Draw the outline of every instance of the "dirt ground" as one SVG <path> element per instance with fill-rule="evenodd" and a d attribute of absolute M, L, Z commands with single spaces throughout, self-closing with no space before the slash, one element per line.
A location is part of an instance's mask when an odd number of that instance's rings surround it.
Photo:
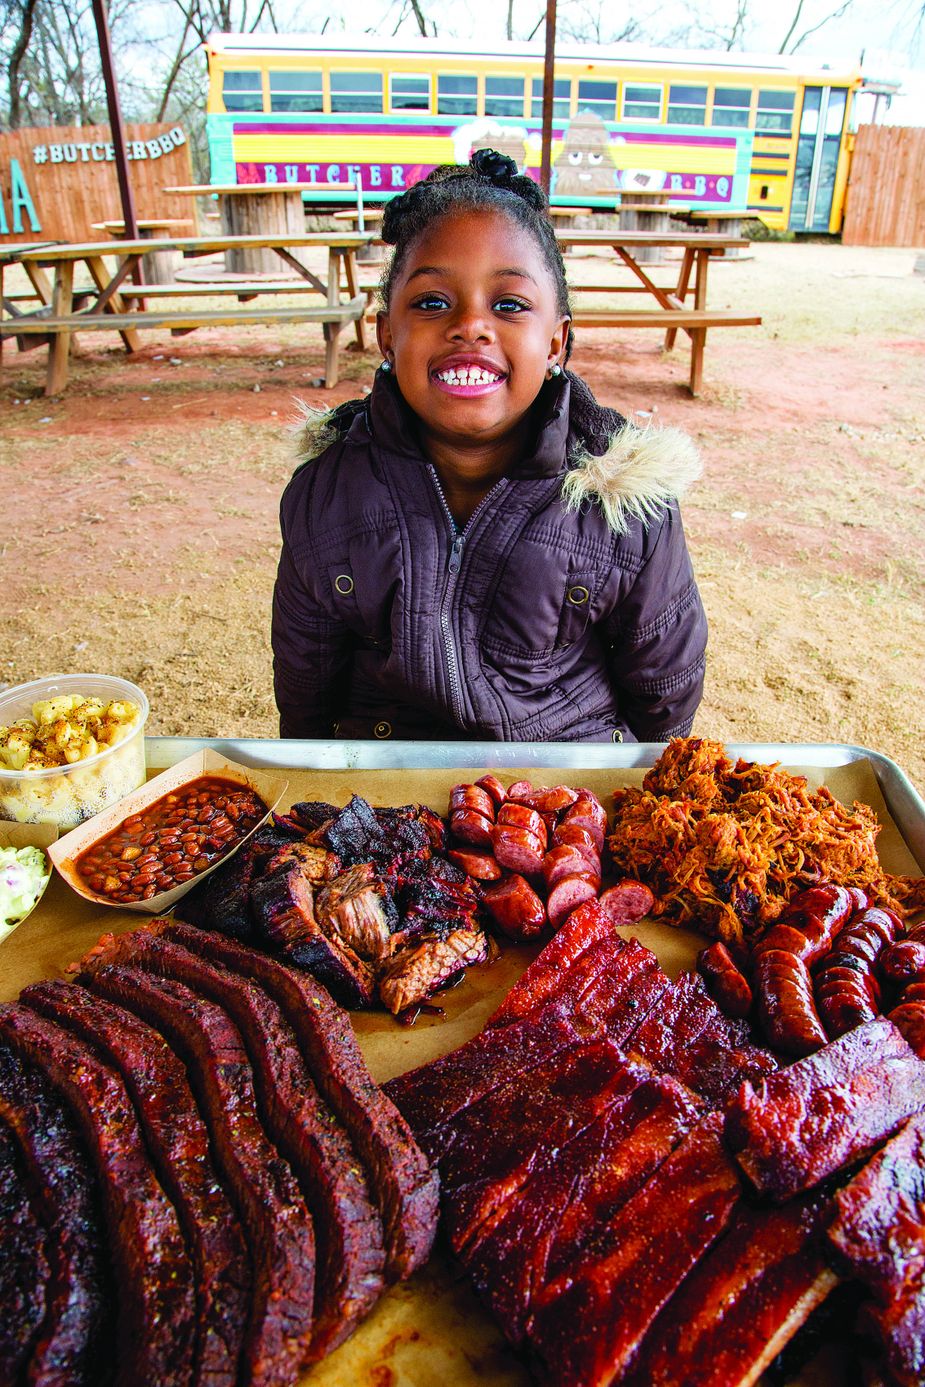
<path fill-rule="evenodd" d="M 867 746 L 893 757 L 925 793 L 925 276 L 914 273 L 916 251 L 757 242 L 748 258 L 713 265 L 710 304 L 761 311 L 764 327 L 711 332 L 706 351 L 706 388 L 696 401 L 687 394 L 688 352 L 663 353 L 657 332 L 581 331 L 572 363 L 605 402 L 636 418 L 680 426 L 697 439 L 706 473 L 684 506 L 685 523 L 711 626 L 707 686 L 695 731 L 730 742 L 843 742 Z M 0 688 L 55 671 L 97 670 L 124 675 L 144 687 L 152 703 L 151 734 L 274 736 L 268 615 L 278 546 L 277 503 L 292 466 L 290 426 L 296 396 L 319 406 L 350 399 L 370 383 L 378 354 L 344 353 L 344 377 L 333 391 L 317 387 L 324 357 L 319 327 L 272 327 L 145 335 L 143 351 L 129 358 L 115 338 L 84 338 L 65 393 L 54 401 L 42 397 L 45 350 L 20 355 L 7 349 L 0 381 L 0 480 L 6 500 L 0 528 L 0 572 L 7 614 L 0 654 Z M 620 272 L 597 251 L 568 257 L 576 283 Z"/>

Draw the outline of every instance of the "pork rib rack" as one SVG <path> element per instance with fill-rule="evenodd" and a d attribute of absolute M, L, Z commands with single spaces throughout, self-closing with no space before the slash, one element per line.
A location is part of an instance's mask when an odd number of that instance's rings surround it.
<path fill-rule="evenodd" d="M 889 1021 L 873 1022 L 787 1070 L 752 1040 L 747 1023 L 722 1016 L 695 974 L 671 982 L 640 943 L 617 938 L 596 902 L 581 906 L 524 974 L 482 1033 L 459 1049 L 386 1085 L 441 1172 L 444 1226 L 450 1245 L 511 1342 L 526 1356 L 538 1381 L 565 1387 L 744 1387 L 753 1384 L 849 1270 L 874 1291 L 867 1317 L 883 1342 L 892 1382 L 921 1383 L 925 1300 L 923 1258 L 922 1116 L 915 1117 L 834 1200 L 858 1164 L 914 1114 L 925 1112 L 925 1068 Z"/>

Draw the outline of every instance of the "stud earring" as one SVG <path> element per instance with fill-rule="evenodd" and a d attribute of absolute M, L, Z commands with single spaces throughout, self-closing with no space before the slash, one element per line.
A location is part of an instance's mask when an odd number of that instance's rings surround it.
<path fill-rule="evenodd" d="M 556 378 L 562 375 L 562 368 L 559 363 L 555 363 L 550 369 L 550 374 L 551 378 Z"/>
<path fill-rule="evenodd" d="M 391 372 L 393 368 L 390 360 L 384 359 L 380 365 L 380 370 L 385 373 Z"/>

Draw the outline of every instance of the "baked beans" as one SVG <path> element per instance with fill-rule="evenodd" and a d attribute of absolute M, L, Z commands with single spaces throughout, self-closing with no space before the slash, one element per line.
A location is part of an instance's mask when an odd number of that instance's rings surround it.
<path fill-rule="evenodd" d="M 80 854 L 75 863 L 76 871 L 92 892 L 118 902 L 131 903 L 147 900 L 189 880 L 212 865 L 236 846 L 264 816 L 268 808 L 251 788 L 219 776 L 203 776 L 162 797 L 137 814 L 129 816 L 120 825 Z"/>

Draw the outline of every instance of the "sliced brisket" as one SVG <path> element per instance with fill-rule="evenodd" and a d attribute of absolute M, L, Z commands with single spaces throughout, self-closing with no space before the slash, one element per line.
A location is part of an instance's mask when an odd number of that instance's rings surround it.
<path fill-rule="evenodd" d="M 339 1123 L 318 1096 L 293 1033 L 278 1004 L 259 986 L 167 939 L 140 930 L 121 938 L 122 957 L 164 976 L 174 978 L 221 1005 L 231 1016 L 247 1048 L 264 1127 L 297 1175 L 314 1224 L 317 1247 L 314 1324 L 311 1359 L 324 1357 L 353 1330 L 358 1320 L 368 1312 L 383 1290 L 384 1249 L 382 1223 L 374 1206 L 355 1151 Z"/>
<path fill-rule="evenodd" d="M 192 1087 L 210 1131 L 215 1159 L 244 1225 L 252 1260 L 253 1282 L 243 1353 L 243 1372 L 247 1380 L 265 1387 L 290 1387 L 307 1356 L 311 1332 L 314 1283 L 314 1241 L 311 1220 L 290 1167 L 269 1142 L 257 1118 L 251 1071 L 240 1037 L 225 1011 L 175 981 L 153 977 L 135 966 L 105 966 L 83 980 L 91 990 L 142 1017 L 162 1033 L 185 1062 Z"/>
<path fill-rule="evenodd" d="M 220 1184 L 211 1157 L 208 1132 L 196 1106 L 183 1064 L 159 1033 L 132 1014 L 96 996 L 77 984 L 49 982 L 26 987 L 19 1000 L 87 1041 L 119 1072 L 134 1103 L 159 1180 L 176 1208 L 195 1268 L 197 1315 L 194 1381 L 212 1387 L 233 1387 L 237 1374 L 250 1288 L 250 1268 L 241 1225 Z"/>
<path fill-rule="evenodd" d="M 338 936 L 325 934 L 315 915 L 314 890 L 298 862 L 291 862 L 271 874 L 253 881 L 251 892 L 251 906 L 256 925 L 257 937 L 298 965 L 316 975 L 345 1006 L 368 1007 L 375 997 L 375 977 L 371 966 Z"/>
<path fill-rule="evenodd" d="M 32 1207 L 19 1163 L 15 1142 L 7 1128 L 0 1121 L 0 1295 L 0 1383 L 13 1384 L 20 1380 L 44 1319 L 49 1277 L 49 1265 L 45 1254 L 46 1234 Z"/>
<path fill-rule="evenodd" d="M 867 1154 L 894 1132 L 910 1116 L 925 1109 L 925 1064 L 917 1058 L 892 1023 L 883 1018 L 857 1027 L 819 1051 L 752 1085 L 747 1080 L 726 1107 L 725 1138 L 746 1174 L 758 1191 L 780 1202 L 806 1190 Z"/>
<path fill-rule="evenodd" d="M 428 1258 L 436 1229 L 438 1209 L 438 1181 L 401 1114 L 371 1078 L 347 1016 L 313 977 L 213 933 L 200 933 L 169 920 L 163 924 L 164 936 L 260 985 L 278 1003 L 294 1031 L 307 1066 L 323 1100 L 343 1125 L 364 1165 L 368 1182 L 385 1227 L 388 1277 L 393 1280 L 407 1277 Z"/>
<path fill-rule="evenodd" d="M 5 1046 L 0 1046 L 0 1121 L 16 1141 L 20 1160 L 37 1213 L 47 1231 L 46 1250 L 49 1267 L 45 1315 L 32 1350 L 29 1368 L 30 1387 L 102 1387 L 111 1380 L 113 1364 L 111 1308 L 113 1301 L 96 1181 L 70 1112 L 42 1073 Z"/>
<path fill-rule="evenodd" d="M 168 1383 L 175 1387 L 191 1382 L 195 1320 L 193 1270 L 175 1210 L 156 1178 L 130 1098 L 120 1077 L 83 1042 L 26 1008 L 15 1004 L 0 1009 L 0 1035 L 22 1056 L 37 1065 L 63 1096 L 79 1125 L 99 1177 L 107 1228 L 117 1275 L 118 1306 L 116 1355 L 119 1384 Z"/>
<path fill-rule="evenodd" d="M 488 955 L 488 940 L 481 930 L 466 927 L 452 930 L 444 935 L 427 935 L 408 944 L 381 966 L 378 982 L 379 997 L 388 1010 L 396 1015 L 426 1000 L 464 969 L 474 964 L 485 961 Z"/>

